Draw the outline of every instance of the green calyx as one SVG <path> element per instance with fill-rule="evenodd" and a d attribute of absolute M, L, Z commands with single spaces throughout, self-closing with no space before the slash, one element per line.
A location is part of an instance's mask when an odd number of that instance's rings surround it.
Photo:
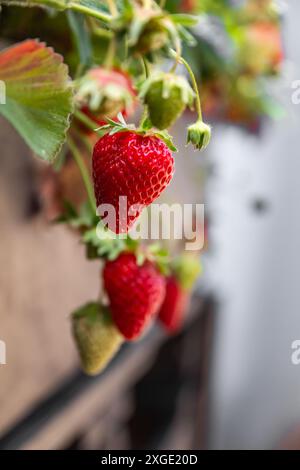
<path fill-rule="evenodd" d="M 160 9 L 157 5 L 153 5 L 153 8 L 141 8 L 137 6 L 128 33 L 128 44 L 133 50 L 133 52 L 140 54 L 146 54 L 160 50 L 170 41 L 170 21 L 167 14 Z"/>
<path fill-rule="evenodd" d="M 94 375 L 102 371 L 118 350 L 123 341 L 122 337 L 118 331 L 112 320 L 108 309 L 95 302 L 92 302 L 85 305 L 72 314 L 72 331 L 78 350 L 83 370 L 90 375 Z"/>
<path fill-rule="evenodd" d="M 191 108 L 194 102 L 195 94 L 185 77 L 176 75 L 172 73 L 157 72 L 147 79 L 142 85 L 140 93 L 140 97 L 148 107 L 149 116 L 153 126 L 161 130 L 168 128 L 179 118 L 187 106 Z"/>
<path fill-rule="evenodd" d="M 97 226 L 88 230 L 83 234 L 82 241 L 86 245 L 87 253 L 87 257 L 90 259 L 95 259 L 100 258 L 110 260 L 115 260 L 123 251 L 133 251 L 137 249 L 138 245 L 138 241 L 133 239 L 127 234 L 123 234 L 117 235 L 111 231 L 100 222 L 99 222 Z"/>
<path fill-rule="evenodd" d="M 202 271 L 202 267 L 200 261 L 200 259 L 194 256 L 186 254 L 182 254 L 173 260 L 171 268 L 173 273 L 183 289 L 188 291 L 192 289 L 195 282 L 201 273 Z"/>
<path fill-rule="evenodd" d="M 170 274 L 170 256 L 168 250 L 163 247 L 158 243 L 153 244 L 146 247 L 148 248 L 140 247 L 136 251 L 137 265 L 142 266 L 146 260 L 150 261 L 155 264 L 157 268 L 162 275 L 166 276 Z"/>
<path fill-rule="evenodd" d="M 143 54 L 150 52 L 159 50 L 167 44 L 169 40 L 169 36 L 164 24 L 160 18 L 158 19 L 153 19 L 148 22 L 144 28 L 134 48 L 136 52 Z"/>
<path fill-rule="evenodd" d="M 194 145 L 195 149 L 202 150 L 200 149 L 205 149 L 208 145 L 210 141 L 211 135 L 211 129 L 209 125 L 205 124 L 202 120 L 199 120 L 195 123 L 190 125 L 187 129 L 187 144 L 191 143 Z"/>
<path fill-rule="evenodd" d="M 121 14 L 110 23 L 110 27 L 115 31 L 125 32 L 128 39 L 128 45 L 131 49 L 133 53 L 145 55 L 153 53 L 158 53 L 168 46 L 176 47 L 182 40 L 190 44 L 195 42 L 193 37 L 185 27 L 191 27 L 197 24 L 199 19 L 195 16 L 184 14 L 171 14 L 160 7 L 157 2 L 153 1 L 138 2 L 131 0 L 126 0 L 123 5 Z"/>
<path fill-rule="evenodd" d="M 142 135 L 155 136 L 163 140 L 170 150 L 175 152 L 178 150 L 175 146 L 169 133 L 165 130 L 161 131 L 153 128 L 152 124 L 148 118 L 144 119 L 140 126 L 137 128 L 132 124 L 127 124 L 121 112 L 117 115 L 118 121 L 116 121 L 107 118 L 106 121 L 109 123 L 97 129 L 102 135 L 108 133 L 112 135 L 119 132 L 125 132 L 130 131 Z"/>

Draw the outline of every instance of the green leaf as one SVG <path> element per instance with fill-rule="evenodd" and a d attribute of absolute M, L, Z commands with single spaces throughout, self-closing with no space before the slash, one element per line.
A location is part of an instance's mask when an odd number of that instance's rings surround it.
<path fill-rule="evenodd" d="M 100 225 L 97 226 L 85 232 L 81 240 L 88 246 L 95 248 L 96 256 L 94 257 L 103 257 L 112 260 L 116 259 L 120 253 L 126 250 L 126 240 L 120 238 L 104 227 L 104 225 L 102 229 Z M 99 236 L 101 233 L 101 237 Z"/>
<path fill-rule="evenodd" d="M 193 35 L 184 27 L 180 25 L 178 25 L 177 29 L 180 37 L 187 45 L 193 47 L 197 45 L 197 41 Z"/>
<path fill-rule="evenodd" d="M 55 8 L 61 11 L 69 9 L 76 11 L 81 12 L 94 17 L 106 23 L 111 20 L 111 16 L 107 13 L 107 9 L 103 9 L 103 6 L 99 0 L 32 0 L 0 0 L 0 5 L 28 7 Z"/>
<path fill-rule="evenodd" d="M 37 6 L 44 7 L 50 7 L 62 10 L 65 8 L 66 2 L 65 0 L 0 0 L 0 5 L 16 6 L 31 7 Z"/>
<path fill-rule="evenodd" d="M 82 14 L 72 11 L 68 11 L 67 14 L 68 21 L 71 29 L 78 52 L 80 65 L 84 67 L 90 66 L 92 63 L 92 51 L 91 40 L 89 32 L 86 26 L 85 18 Z"/>
<path fill-rule="evenodd" d="M 101 307 L 99 303 L 97 302 L 90 302 L 81 307 L 74 311 L 71 315 L 74 318 L 86 317 L 93 321 L 96 319 L 99 314 Z"/>
<path fill-rule="evenodd" d="M 148 20 L 147 16 L 143 18 L 139 17 L 135 17 L 130 26 L 128 36 L 128 43 L 130 46 L 134 46 L 137 42 Z"/>
<path fill-rule="evenodd" d="M 170 273 L 170 257 L 169 253 L 167 249 L 162 247 L 159 243 L 154 243 L 148 247 L 148 259 L 154 261 L 159 270 L 163 275 L 168 276 Z"/>
<path fill-rule="evenodd" d="M 142 122 L 140 126 L 141 130 L 146 131 L 150 130 L 153 126 L 149 117 L 147 115 L 144 120 Z"/>
<path fill-rule="evenodd" d="M 199 21 L 199 18 L 200 17 L 189 14 L 184 14 L 178 13 L 180 14 L 171 14 L 170 16 L 173 22 L 180 25 L 190 27 L 197 25 Z"/>
<path fill-rule="evenodd" d="M 89 201 L 85 201 L 81 206 L 78 213 L 76 209 L 69 201 L 64 201 L 64 213 L 54 222 L 61 223 L 66 223 L 75 228 L 90 227 L 94 227 L 98 220 L 98 218 L 91 208 Z"/>
<path fill-rule="evenodd" d="M 165 131 L 155 131 L 154 135 L 155 134 L 158 137 L 162 139 L 171 151 L 177 152 L 177 149 L 172 140 L 172 138 L 170 134 L 169 134 L 167 130 L 163 130 Z"/>
<path fill-rule="evenodd" d="M 70 124 L 70 116 L 73 109 L 73 93 L 72 84 L 68 76 L 67 66 L 62 61 L 62 57 L 46 46 L 36 40 L 27 40 L 0 52 L 0 80 L 3 80 L 6 86 L 6 104 L 0 105 L 0 113 L 8 119 L 21 135 L 34 152 L 46 161 L 53 162 L 60 151 Z"/>

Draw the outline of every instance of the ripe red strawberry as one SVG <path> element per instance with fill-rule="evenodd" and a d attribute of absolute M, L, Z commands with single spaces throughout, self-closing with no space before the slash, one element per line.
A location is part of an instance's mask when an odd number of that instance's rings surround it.
<path fill-rule="evenodd" d="M 186 311 L 187 311 L 190 298 L 190 294 L 187 290 L 183 289 L 180 283 L 175 276 L 171 276 L 167 279 L 166 286 L 166 292 L 164 301 L 159 312 L 159 319 L 164 326 L 167 331 L 171 333 L 175 333 L 181 328 L 184 318 Z"/>
<path fill-rule="evenodd" d="M 194 283 L 201 271 L 201 267 L 198 257 L 183 254 L 173 261 L 172 270 L 172 274 L 167 278 L 166 285 L 166 294 L 158 315 L 160 321 L 169 333 L 176 333 L 181 327 L 186 313 L 188 309 L 190 298 L 190 294 Z"/>
<path fill-rule="evenodd" d="M 167 186 L 172 178 L 174 170 L 174 159 L 167 145 L 159 138 L 153 135 L 142 135 L 132 131 L 123 131 L 112 134 L 106 134 L 96 143 L 93 153 L 93 172 L 94 186 L 97 205 L 106 204 L 111 204 L 116 212 L 116 220 L 108 220 L 108 227 L 116 233 L 126 233 L 140 214 L 144 206 L 151 204 Z M 119 209 L 120 196 L 127 196 L 127 202 L 123 211 Z M 136 205 L 136 212 L 129 214 L 129 207 Z"/>
<path fill-rule="evenodd" d="M 116 260 L 107 262 L 103 270 L 104 285 L 110 301 L 110 308 L 114 322 L 124 337 L 130 341 L 138 337 L 149 323 L 160 307 L 165 294 L 165 281 L 163 277 L 157 270 L 153 263 L 147 260 L 140 267 L 137 263 L 135 255 L 131 253 L 122 253 Z"/>
<path fill-rule="evenodd" d="M 256 74 L 261 73 L 274 73 L 278 70 L 284 58 L 284 54 L 280 30 L 278 24 L 265 21 L 260 21 L 250 24 L 245 31 L 245 35 L 240 52 L 242 64 L 244 63 L 248 70 Z"/>
<path fill-rule="evenodd" d="M 105 118 L 110 118 L 114 119 L 120 111 L 125 117 L 133 113 L 136 103 L 136 94 L 130 76 L 124 71 L 115 69 L 110 70 L 100 67 L 94 67 L 88 71 L 86 75 L 80 81 L 76 97 L 82 112 L 100 126 L 106 123 Z"/>

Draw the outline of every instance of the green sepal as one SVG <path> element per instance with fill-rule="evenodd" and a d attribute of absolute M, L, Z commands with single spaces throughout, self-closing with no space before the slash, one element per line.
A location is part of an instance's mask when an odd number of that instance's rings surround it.
<path fill-rule="evenodd" d="M 167 130 L 159 131 L 156 130 L 152 133 L 155 135 L 164 141 L 164 142 L 171 151 L 177 152 L 178 150 L 176 146 L 175 146 L 173 142 L 172 137 L 168 132 Z"/>
<path fill-rule="evenodd" d="M 87 228 L 92 227 L 98 222 L 98 218 L 96 214 L 92 209 L 90 204 L 87 200 L 81 205 L 79 211 L 68 201 L 63 201 L 64 211 L 62 215 L 57 218 L 54 222 L 57 223 L 66 223 L 74 228 Z"/>
<path fill-rule="evenodd" d="M 139 247 L 134 250 L 136 258 L 136 262 L 138 266 L 142 266 L 147 260 L 153 263 L 157 268 L 162 275 L 167 276 L 170 274 L 170 256 L 168 250 L 160 245 L 159 243 L 154 243 L 145 247 Z"/>
<path fill-rule="evenodd" d="M 179 25 L 190 27 L 195 26 L 197 25 L 199 21 L 199 17 L 195 15 L 188 14 L 182 13 L 173 13 L 175 14 L 170 14 L 170 17 L 175 24 L 181 24 Z"/>
<path fill-rule="evenodd" d="M 118 117 L 119 121 L 114 121 L 110 119 L 107 119 L 108 124 L 105 125 L 98 128 L 97 131 L 103 132 L 103 134 L 108 133 L 112 135 L 119 132 L 124 132 L 129 131 L 134 132 L 141 135 L 154 135 L 163 140 L 168 147 L 172 151 L 177 151 L 177 149 L 173 143 L 170 134 L 166 130 L 160 131 L 154 128 L 150 127 L 151 122 L 147 119 L 144 120 L 142 124 L 138 129 L 132 124 L 127 124 L 122 114 L 119 112 Z"/>
<path fill-rule="evenodd" d="M 83 243 L 89 248 L 89 252 L 91 259 L 98 258 L 102 258 L 110 260 L 114 260 L 124 251 L 134 251 L 138 245 L 138 241 L 131 239 L 128 234 L 125 238 L 123 234 L 117 235 L 100 223 L 98 223 L 97 227 L 94 227 L 83 234 L 82 239 Z M 99 235 L 99 231 L 101 231 L 101 238 Z"/>
<path fill-rule="evenodd" d="M 63 57 L 38 40 L 27 40 L 0 51 L 0 80 L 5 83 L 6 91 L 6 103 L 0 106 L 0 112 L 16 129 L 37 156 L 46 161 L 52 163 L 59 154 L 66 138 L 66 134 L 70 125 L 70 118 L 73 111 L 73 85 L 68 75 L 68 67 L 63 62 Z"/>

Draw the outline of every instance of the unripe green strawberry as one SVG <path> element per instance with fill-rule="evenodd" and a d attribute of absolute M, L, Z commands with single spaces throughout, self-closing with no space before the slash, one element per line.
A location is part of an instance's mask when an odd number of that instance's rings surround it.
<path fill-rule="evenodd" d="M 133 17 L 129 26 L 128 35 L 128 45 L 134 54 L 143 55 L 160 50 L 170 42 L 172 36 L 176 35 L 176 29 L 168 14 L 159 9 L 156 4 L 145 8 L 146 7 L 139 5 L 137 1 L 136 3 Z"/>
<path fill-rule="evenodd" d="M 168 128 L 179 118 L 187 106 L 192 107 L 194 99 L 194 93 L 188 82 L 184 76 L 178 76 L 171 73 L 158 72 L 146 80 L 141 89 L 140 96 L 148 107 L 149 116 L 152 123 L 155 127 L 161 130 Z"/>
<path fill-rule="evenodd" d="M 195 148 L 199 150 L 204 149 L 207 147 L 210 141 L 211 135 L 211 130 L 210 126 L 206 124 L 200 119 L 198 119 L 195 123 L 190 125 L 187 129 L 187 144 L 192 143 Z"/>
<path fill-rule="evenodd" d="M 134 50 L 140 54 L 146 54 L 150 52 L 159 50 L 166 45 L 169 39 L 168 33 L 164 25 L 162 20 L 154 18 L 147 23 L 142 32 L 134 48 Z"/>
<path fill-rule="evenodd" d="M 94 375 L 102 371 L 118 350 L 123 340 L 123 338 L 115 326 L 111 318 L 109 311 L 97 303 L 89 303 L 72 314 L 72 326 L 73 334 L 79 353 L 83 370 L 90 375 Z"/>

